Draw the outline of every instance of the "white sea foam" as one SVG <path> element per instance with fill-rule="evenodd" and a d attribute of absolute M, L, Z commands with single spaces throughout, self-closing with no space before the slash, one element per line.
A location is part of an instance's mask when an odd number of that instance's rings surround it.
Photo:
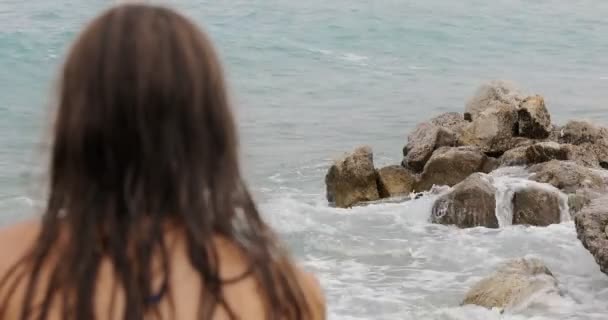
<path fill-rule="evenodd" d="M 522 168 L 504 168 L 491 174 L 499 193 L 498 200 L 502 224 L 501 229 L 474 228 L 466 229 L 430 224 L 429 217 L 435 199 L 445 192 L 445 188 L 413 200 L 395 203 L 387 202 L 347 209 L 329 207 L 321 194 L 311 195 L 292 189 L 287 193 L 275 193 L 261 205 L 262 211 L 271 224 L 277 229 L 305 266 L 319 276 L 327 295 L 330 319 L 432 319 L 503 320 L 604 319 L 608 309 L 604 302 L 608 295 L 608 279 L 601 273 L 593 259 L 576 238 L 573 223 L 565 217 L 563 223 L 546 227 L 513 226 L 506 222 L 510 193 L 525 187 L 537 187 L 555 191 L 552 187 L 524 180 L 528 173 Z M 473 284 L 494 271 L 506 260 L 528 255 L 538 257 L 544 261 L 558 279 L 563 296 L 550 292 L 542 292 L 503 313 L 474 306 L 459 306 L 465 294 Z"/>
<path fill-rule="evenodd" d="M 431 68 L 424 66 L 410 65 L 409 64 L 408 69 L 413 70 L 426 70 Z"/>
<path fill-rule="evenodd" d="M 341 58 L 344 60 L 354 62 L 359 62 L 364 61 L 370 59 L 366 56 L 364 56 L 353 53 L 346 53 L 341 56 Z"/>
<path fill-rule="evenodd" d="M 319 53 L 325 55 L 329 55 L 333 54 L 333 51 L 331 50 L 315 48 L 309 48 L 308 50 L 315 53 Z"/>

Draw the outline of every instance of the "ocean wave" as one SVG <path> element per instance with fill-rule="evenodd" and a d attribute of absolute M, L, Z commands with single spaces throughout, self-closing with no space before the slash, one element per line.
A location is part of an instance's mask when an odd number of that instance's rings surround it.
<path fill-rule="evenodd" d="M 505 226 L 499 229 L 478 228 L 462 229 L 429 223 L 429 218 L 434 201 L 441 193 L 431 193 L 414 200 L 402 202 L 389 202 L 344 209 L 329 207 L 322 193 L 315 194 L 305 193 L 296 189 L 275 189 L 260 206 L 264 215 L 306 267 L 318 275 L 327 295 L 330 319 L 466 319 L 475 320 L 498 319 L 504 320 L 601 319 L 600 314 L 606 314 L 608 309 L 602 302 L 608 295 L 598 290 L 589 290 L 590 286 L 604 288 L 608 283 L 591 257 L 577 241 L 573 223 L 569 221 L 547 227 Z M 523 255 L 537 257 L 545 261 L 564 289 L 565 296 L 543 295 L 534 296 L 516 308 L 504 313 L 477 307 L 459 305 L 467 290 L 483 277 L 495 271 L 497 266 L 508 260 Z M 507 168 L 493 177 L 500 183 L 513 183 L 500 177 L 509 177 L 516 182 L 527 173 L 522 168 Z"/>

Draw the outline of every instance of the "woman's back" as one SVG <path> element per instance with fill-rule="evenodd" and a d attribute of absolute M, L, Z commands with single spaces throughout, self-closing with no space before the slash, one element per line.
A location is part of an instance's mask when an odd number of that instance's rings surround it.
<path fill-rule="evenodd" d="M 220 64 L 207 37 L 189 20 L 169 9 L 143 5 L 123 5 L 110 10 L 93 21 L 80 36 L 70 51 L 61 76 L 58 108 L 54 128 L 47 202 L 41 223 L 28 223 L 8 228 L 0 233 L 0 318 L 7 319 L 285 319 L 320 319 L 324 316 L 321 296 L 316 282 L 298 270 L 261 217 L 241 177 L 238 161 L 237 136 Z"/>
<path fill-rule="evenodd" d="M 170 244 L 171 254 L 170 258 L 172 274 L 169 280 L 173 288 L 171 295 L 167 294 L 162 278 L 158 275 L 151 280 L 157 291 L 151 302 L 157 304 L 163 319 L 198 319 L 198 296 L 201 291 L 198 281 L 199 275 L 191 266 L 185 254 L 185 242 L 175 231 L 166 233 Z M 239 280 L 224 285 L 223 289 L 227 302 L 233 307 L 237 319 L 266 319 L 262 298 L 259 293 L 258 283 L 251 276 L 242 277 L 247 271 L 249 264 L 239 249 L 226 240 L 219 237 L 215 241 L 220 256 L 221 266 L 220 271 L 222 278 Z M 34 242 L 40 231 L 40 224 L 28 222 L 0 230 L 0 274 L 5 274 L 7 270 L 23 256 Z M 97 280 L 98 286 L 93 296 L 97 319 L 121 319 L 124 311 L 124 299 L 121 292 L 116 293 L 113 287 L 116 283 L 109 261 L 105 260 L 102 264 L 100 273 Z M 325 319 L 325 306 L 321 290 L 316 280 L 310 275 L 298 270 L 298 280 L 302 286 L 313 313 L 309 319 Z M 4 319 L 18 319 L 22 302 L 17 294 L 10 301 Z M 59 307 L 55 306 L 50 311 L 49 320 L 62 319 Z M 219 309 L 213 319 L 230 319 L 224 310 Z M 22 293 L 25 289 L 23 282 L 21 287 L 16 289 L 17 293 Z M 38 295 L 34 300 L 43 300 L 42 296 Z M 113 296 L 115 300 L 112 307 Z"/>

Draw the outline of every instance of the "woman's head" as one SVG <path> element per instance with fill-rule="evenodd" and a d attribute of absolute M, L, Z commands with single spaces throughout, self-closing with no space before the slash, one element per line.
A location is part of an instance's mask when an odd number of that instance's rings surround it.
<path fill-rule="evenodd" d="M 60 80 L 59 104 L 55 123 L 50 170 L 49 196 L 40 237 L 26 260 L 11 273 L 15 279 L 27 275 L 28 281 L 22 319 L 29 319 L 34 291 L 46 290 L 42 313 L 58 294 L 63 297 L 63 307 L 73 319 L 91 318 L 94 310 L 90 291 L 94 290 L 101 259 L 110 259 L 126 300 L 124 318 L 137 319 L 151 311 L 146 299 L 153 295 L 151 262 L 154 255 L 162 257 L 162 273 L 167 281 L 169 272 L 168 252 L 163 231 L 167 224 L 178 227 L 186 240 L 189 263 L 199 272 L 203 293 L 201 297 L 201 319 L 209 319 L 218 305 L 230 310 L 222 295 L 222 283 L 228 279 L 220 279 L 216 248 L 212 244 L 213 236 L 223 236 L 238 246 L 251 264 L 250 274 L 257 279 L 267 306 L 268 319 L 302 319 L 308 309 L 287 258 L 278 247 L 273 236 L 261 219 L 242 181 L 238 165 L 236 130 L 219 61 L 209 40 L 192 22 L 170 9 L 144 5 L 123 5 L 110 10 L 94 20 L 79 36 L 68 55 Z M 51 269 L 48 288 L 39 284 L 42 265 Z M 9 275 L 1 285 L 13 283 Z M 67 234 L 69 241 L 58 241 Z M 58 259 L 49 259 L 52 252 Z"/>
<path fill-rule="evenodd" d="M 51 170 L 51 198 L 63 206 L 75 192 L 90 190 L 98 196 L 108 197 L 138 214 L 172 216 L 178 218 L 180 205 L 200 197 L 202 191 L 223 188 L 224 194 L 233 191 L 240 182 L 237 160 L 235 128 L 227 97 L 221 66 L 210 42 L 204 34 L 187 19 L 168 9 L 138 5 L 125 5 L 111 10 L 94 20 L 78 39 L 67 58 L 62 77 Z"/>

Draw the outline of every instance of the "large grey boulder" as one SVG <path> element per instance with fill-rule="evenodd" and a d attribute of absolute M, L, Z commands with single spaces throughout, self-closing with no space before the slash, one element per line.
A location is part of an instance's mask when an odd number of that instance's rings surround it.
<path fill-rule="evenodd" d="M 501 104 L 486 109 L 479 113 L 475 119 L 465 128 L 461 138 L 462 145 L 469 145 L 478 147 L 484 152 L 490 154 L 501 154 L 513 147 L 513 142 L 514 132 L 517 128 L 517 108 L 508 104 Z"/>
<path fill-rule="evenodd" d="M 408 195 L 413 192 L 415 184 L 417 180 L 416 175 L 403 167 L 398 165 L 393 165 L 382 168 L 378 170 L 378 187 L 381 198 L 395 197 L 397 196 Z"/>
<path fill-rule="evenodd" d="M 420 192 L 430 190 L 434 185 L 441 186 L 453 186 L 464 180 L 473 173 L 478 172 L 488 172 L 492 169 L 488 157 L 476 148 L 472 147 L 458 147 L 452 148 L 444 147 L 435 151 L 432 156 L 426 164 L 418 182 L 415 187 L 415 191 Z"/>
<path fill-rule="evenodd" d="M 434 223 L 457 226 L 461 228 L 467 228 L 481 226 L 492 228 L 498 228 L 499 226 L 495 212 L 496 206 L 495 193 L 496 191 L 491 182 L 491 177 L 480 173 L 476 173 L 471 175 L 465 180 L 456 185 L 450 192 L 437 199 L 432 210 L 431 221 Z"/>
<path fill-rule="evenodd" d="M 608 275 L 608 200 L 608 195 L 594 200 L 579 213 L 575 217 L 575 223 L 578 237 L 586 249 L 592 254 L 599 265 L 602 272 Z"/>
<path fill-rule="evenodd" d="M 561 216 L 560 197 L 556 190 L 554 191 L 548 189 L 532 187 L 516 191 L 512 200 L 513 210 L 513 224 L 518 224 L 538 226 L 547 226 L 553 224 L 557 224 L 561 222 Z"/>
<path fill-rule="evenodd" d="M 335 162 L 329 169 L 325 179 L 327 190 L 327 199 L 338 207 L 347 208 L 361 202 L 379 200 L 379 194 L 377 184 L 377 173 L 374 167 L 372 149 L 366 146 L 357 148 L 353 153 Z"/>
<path fill-rule="evenodd" d="M 403 161 L 403 166 L 415 172 L 421 172 L 424 166 L 431 156 L 434 150 L 446 146 L 458 146 L 459 135 L 462 131 L 465 123 L 462 119 L 460 123 L 455 116 L 450 114 L 443 114 L 433 119 L 429 122 L 424 122 L 417 125 L 413 132 L 408 135 L 406 146 L 403 149 L 404 160 Z"/>
<path fill-rule="evenodd" d="M 541 293 L 561 295 L 557 281 L 551 272 L 541 260 L 534 258 L 520 258 L 510 261 L 502 266 L 493 274 L 483 279 L 472 287 L 467 293 L 462 304 L 466 305 L 470 304 L 477 305 L 488 308 L 498 308 L 503 310 L 508 309 L 515 308 L 523 303 L 535 294 Z"/>
<path fill-rule="evenodd" d="M 547 183 L 567 193 L 573 193 L 580 189 L 595 189 L 593 190 L 603 189 L 605 184 L 601 175 L 597 172 L 579 165 L 570 161 L 563 161 L 553 160 L 551 161 L 531 166 L 528 170 L 532 173 L 531 180 L 543 183 Z"/>
<path fill-rule="evenodd" d="M 543 97 L 537 95 L 529 97 L 523 100 L 518 109 L 518 126 L 519 136 L 535 139 L 544 139 L 549 137 L 552 128 L 550 115 L 545 105 Z"/>
<path fill-rule="evenodd" d="M 487 109 L 503 105 L 509 105 L 515 110 L 523 100 L 524 96 L 514 84 L 507 81 L 499 80 L 495 80 L 480 86 L 476 91 L 474 95 L 466 104 L 464 118 L 469 121 L 474 121 L 483 112 Z"/>

